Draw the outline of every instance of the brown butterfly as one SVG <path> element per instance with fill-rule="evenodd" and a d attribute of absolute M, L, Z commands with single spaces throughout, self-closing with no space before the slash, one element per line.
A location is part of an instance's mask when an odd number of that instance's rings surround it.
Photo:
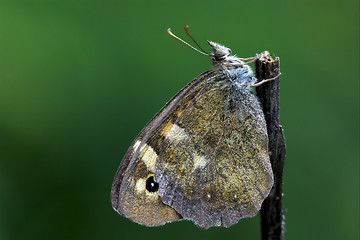
<path fill-rule="evenodd" d="M 243 58 L 232 56 L 230 49 L 213 42 L 208 42 L 213 50 L 211 54 L 202 53 L 211 57 L 213 64 L 213 68 L 197 77 L 175 95 L 153 118 L 138 135 L 128 150 L 115 176 L 111 192 L 112 207 L 120 214 L 138 223 L 148 226 L 156 226 L 182 219 L 191 220 L 202 229 L 214 226 L 223 226 L 228 227 L 238 222 L 241 218 L 254 216 L 259 210 L 263 201 L 267 196 L 273 184 L 273 176 L 268 153 L 268 139 L 265 120 L 261 107 L 251 88 L 259 84 L 252 71 Z"/>

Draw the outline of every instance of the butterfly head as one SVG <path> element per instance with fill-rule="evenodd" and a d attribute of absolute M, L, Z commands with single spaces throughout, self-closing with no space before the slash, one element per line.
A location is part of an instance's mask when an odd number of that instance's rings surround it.
<path fill-rule="evenodd" d="M 235 56 L 231 55 L 232 52 L 231 49 L 224 46 L 211 41 L 208 41 L 208 43 L 211 47 L 213 49 L 212 53 L 208 54 L 211 58 L 214 66 L 222 65 L 223 66 L 242 66 L 244 63 L 241 59 Z"/>
<path fill-rule="evenodd" d="M 231 55 L 232 52 L 231 49 L 230 49 L 226 47 L 211 41 L 207 41 L 210 46 L 212 47 L 213 51 L 209 56 L 211 56 L 214 62 L 215 61 L 222 61 L 224 60 Z"/>

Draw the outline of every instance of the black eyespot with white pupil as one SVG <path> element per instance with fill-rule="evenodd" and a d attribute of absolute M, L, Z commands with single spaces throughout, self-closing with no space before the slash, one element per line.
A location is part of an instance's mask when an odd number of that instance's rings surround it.
<path fill-rule="evenodd" d="M 153 176 L 149 177 L 146 181 L 146 189 L 150 192 L 156 192 L 158 190 L 159 186 L 159 184 L 155 182 Z"/>

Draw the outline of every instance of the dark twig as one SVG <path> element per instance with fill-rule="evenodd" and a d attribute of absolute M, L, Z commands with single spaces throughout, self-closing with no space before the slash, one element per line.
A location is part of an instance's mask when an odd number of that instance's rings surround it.
<path fill-rule="evenodd" d="M 282 209 L 282 179 L 286 148 L 283 130 L 279 122 L 279 76 L 275 80 L 267 82 L 256 88 L 257 95 L 262 105 L 267 125 L 269 140 L 269 149 L 270 159 L 274 175 L 274 185 L 269 195 L 262 204 L 261 213 L 262 240 L 284 240 L 284 212 Z M 268 52 L 265 52 L 260 55 L 255 64 L 256 76 L 259 81 L 272 78 L 279 75 L 279 68 L 280 62 L 278 57 L 274 61 Z"/>

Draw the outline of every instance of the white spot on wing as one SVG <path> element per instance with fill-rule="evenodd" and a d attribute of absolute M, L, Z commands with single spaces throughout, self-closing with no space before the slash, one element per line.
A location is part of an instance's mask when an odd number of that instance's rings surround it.
<path fill-rule="evenodd" d="M 145 178 L 141 178 L 137 180 L 135 188 L 137 192 L 137 193 L 141 193 L 145 191 L 146 189 L 146 180 Z"/>
<path fill-rule="evenodd" d="M 193 167 L 194 169 L 198 168 L 202 169 L 208 162 L 204 156 L 199 155 L 195 152 L 193 155 L 193 165 L 194 163 Z"/>
<path fill-rule="evenodd" d="M 169 131 L 168 132 L 166 136 L 166 138 L 170 139 L 171 140 L 179 140 L 187 138 L 189 138 L 189 137 L 186 133 L 184 129 L 175 124 L 173 124 L 173 125 Z"/>
<path fill-rule="evenodd" d="M 155 152 L 152 147 L 146 144 L 144 144 L 140 149 L 140 151 L 145 151 L 141 159 L 145 164 L 147 166 L 147 170 L 151 172 L 155 172 L 155 163 L 157 159 L 158 155 Z"/>

